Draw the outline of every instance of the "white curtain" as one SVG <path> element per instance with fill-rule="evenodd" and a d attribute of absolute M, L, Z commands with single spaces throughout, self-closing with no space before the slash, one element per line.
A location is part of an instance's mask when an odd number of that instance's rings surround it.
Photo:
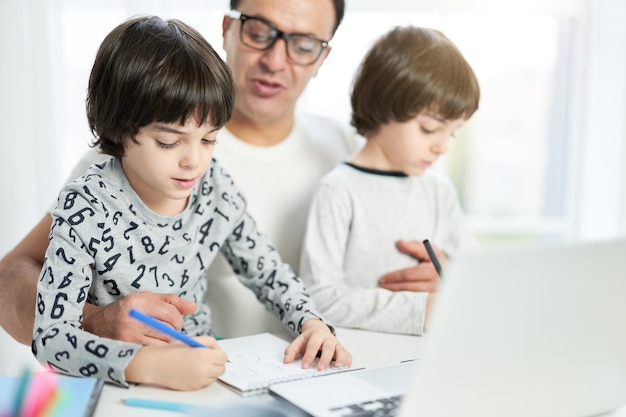
<path fill-rule="evenodd" d="M 54 110 L 59 107 L 55 101 L 58 95 L 55 89 L 58 62 L 54 57 L 54 47 L 58 44 L 54 38 L 54 31 L 50 31 L 50 22 L 52 2 L 41 0 L 0 0 L 0 7 L 0 117 L 0 193 L 2 200 L 0 207 L 0 255 L 4 255 L 39 219 L 53 200 L 58 184 L 58 151 L 55 145 L 58 118 Z M 0 374 L 16 374 L 25 366 L 35 367 L 36 365 L 29 348 L 18 344 L 2 331 L 0 335 Z"/>
<path fill-rule="evenodd" d="M 0 216 L 2 235 L 0 242 L 0 254 L 6 253 L 35 222 L 52 202 L 58 185 L 56 174 L 59 149 L 55 146 L 58 127 L 57 102 L 59 95 L 55 88 L 59 83 L 55 76 L 59 74 L 59 60 L 55 60 L 55 46 L 59 44 L 54 37 L 55 31 L 50 30 L 50 3 L 43 0 L 1 0 L 0 5 L 0 53 L 2 57 L 0 68 L 0 170 L 2 203 L 0 207 Z"/>
<path fill-rule="evenodd" d="M 579 235 L 589 239 L 602 239 L 626 236 L 626 27 L 623 23 L 626 12 L 626 3 L 622 0 L 595 0 L 590 3 L 590 10 L 596 17 L 592 23 L 592 36 L 588 39 L 589 49 L 587 71 L 587 99 L 581 116 L 585 122 L 583 138 L 580 149 L 579 165 L 572 167 L 577 173 L 578 181 L 572 185 L 579 188 L 578 200 L 571 202 L 580 208 L 580 218 L 575 219 L 575 230 Z"/>

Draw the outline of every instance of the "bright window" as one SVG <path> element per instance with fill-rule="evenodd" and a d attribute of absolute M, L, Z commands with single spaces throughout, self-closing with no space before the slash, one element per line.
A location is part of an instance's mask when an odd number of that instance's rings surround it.
<path fill-rule="evenodd" d="M 410 24 L 433 27 L 442 31 L 459 47 L 475 70 L 481 86 L 481 102 L 479 110 L 458 135 L 447 157 L 436 168 L 445 170 L 455 181 L 464 207 L 480 239 L 485 243 L 535 240 L 561 241 L 570 233 L 572 213 L 567 204 L 569 197 L 568 168 L 571 146 L 571 102 L 578 100 L 571 93 L 576 46 L 575 19 L 572 15 L 532 11 L 528 12 L 486 11 L 450 12 L 443 6 L 439 12 L 410 10 L 388 12 L 376 9 L 377 5 L 351 11 L 349 3 L 343 24 L 332 42 L 333 50 L 324 65 L 303 96 L 300 105 L 308 110 L 348 121 L 350 116 L 349 97 L 352 78 L 361 59 L 373 41 L 394 25 Z M 226 3 L 221 8 L 206 2 L 175 3 L 157 2 L 143 9 L 140 1 L 97 4 L 65 0 L 66 6 L 61 13 L 63 70 L 63 135 L 67 148 L 65 168 L 67 172 L 86 148 L 75 146 L 78 138 L 90 139 L 84 116 L 84 94 L 90 68 L 96 50 L 105 34 L 125 18 L 135 14 L 148 13 L 178 18 L 197 28 L 221 53 L 221 23 Z"/>
<path fill-rule="evenodd" d="M 479 110 L 458 135 L 447 157 L 439 164 L 455 181 L 464 207 L 481 239 L 485 242 L 508 240 L 562 240 L 566 232 L 568 214 L 566 210 L 566 177 L 568 146 L 567 135 L 568 83 L 571 78 L 572 24 L 570 20 L 537 13 L 452 13 L 444 14 L 422 13 L 353 12 L 348 14 L 332 44 L 334 49 L 305 95 L 303 105 L 317 112 L 348 120 L 350 113 L 349 98 L 350 84 L 358 63 L 371 43 L 382 33 L 398 24 L 429 26 L 443 31 L 461 50 L 474 69 L 481 85 L 481 102 Z"/>

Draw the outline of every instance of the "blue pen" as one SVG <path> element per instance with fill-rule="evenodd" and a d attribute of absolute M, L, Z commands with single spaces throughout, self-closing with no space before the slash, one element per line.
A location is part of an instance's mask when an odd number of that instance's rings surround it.
<path fill-rule="evenodd" d="M 132 317 L 153 328 L 178 340 L 183 342 L 192 347 L 208 348 L 207 346 L 200 343 L 186 335 L 180 332 L 160 321 L 156 319 L 138 311 L 134 309 L 130 309 L 129 314 Z"/>
<path fill-rule="evenodd" d="M 134 398 L 127 398 L 125 401 L 126 405 L 131 406 L 164 410 L 175 411 L 177 412 L 188 413 L 198 410 L 203 409 L 204 407 L 197 405 L 183 403 L 162 401 L 148 399 Z"/>

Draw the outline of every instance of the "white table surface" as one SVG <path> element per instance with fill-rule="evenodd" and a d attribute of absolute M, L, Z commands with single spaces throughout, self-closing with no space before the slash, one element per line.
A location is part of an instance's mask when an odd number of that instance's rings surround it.
<path fill-rule="evenodd" d="M 260 397 L 244 398 L 219 383 L 215 383 L 203 389 L 191 392 L 182 392 L 163 389 L 147 386 L 133 386 L 127 389 L 118 387 L 110 384 L 105 384 L 94 417 L 127 417 L 141 416 L 168 417 L 184 415 L 178 412 L 132 407 L 125 405 L 124 400 L 129 397 L 194 404 L 204 406 L 212 406 L 229 402 L 274 401 L 269 395 Z M 353 367 L 377 367 L 397 363 L 404 360 L 417 358 L 424 340 L 421 337 L 338 328 L 336 333 L 341 342 L 353 355 Z M 279 335 L 287 340 L 287 334 Z"/>
<path fill-rule="evenodd" d="M 248 404 L 267 404 L 271 406 L 278 404 L 275 399 L 268 395 L 244 398 L 219 383 L 215 383 L 205 388 L 192 392 L 181 392 L 146 386 L 134 386 L 128 389 L 106 384 L 104 388 L 97 408 L 94 417 L 133 417 L 137 416 L 166 417 L 180 416 L 185 414 L 177 412 L 125 406 L 124 399 L 131 397 L 191 404 L 209 407 Z M 353 367 L 376 367 L 397 363 L 405 360 L 418 358 L 426 338 L 420 337 L 339 328 L 336 333 L 342 343 L 353 355 Z M 619 410 L 602 417 L 626 417 L 626 406 Z M 205 413 L 197 413 L 197 416 L 217 415 L 210 412 Z M 286 338 L 286 333 L 278 336 Z"/>

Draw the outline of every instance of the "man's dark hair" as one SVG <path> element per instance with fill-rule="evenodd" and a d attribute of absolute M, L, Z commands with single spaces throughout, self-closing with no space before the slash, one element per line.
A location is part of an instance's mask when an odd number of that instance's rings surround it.
<path fill-rule="evenodd" d="M 335 10 L 336 18 L 335 24 L 333 30 L 333 35 L 334 35 L 339 26 L 343 19 L 345 11 L 345 0 L 332 0 L 333 4 Z M 241 0 L 230 0 L 230 10 L 237 10 Z"/>

